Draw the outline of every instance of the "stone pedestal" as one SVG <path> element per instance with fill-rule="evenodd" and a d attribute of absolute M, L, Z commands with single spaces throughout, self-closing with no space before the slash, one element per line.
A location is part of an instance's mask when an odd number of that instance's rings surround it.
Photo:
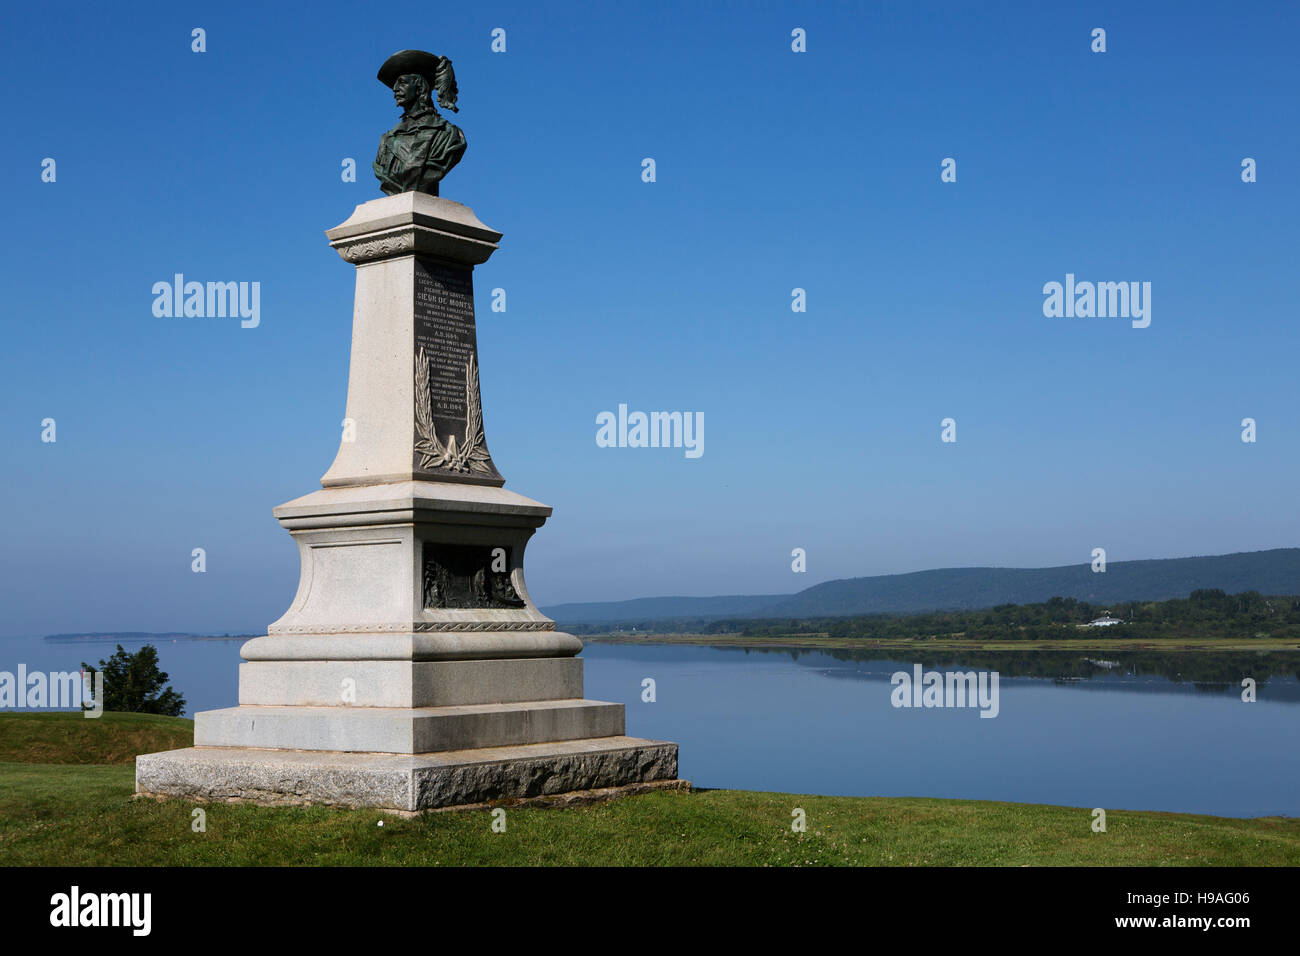
<path fill-rule="evenodd" d="M 524 546 L 552 509 L 508 490 L 487 449 L 479 389 L 471 270 L 488 259 L 501 237 L 461 204 L 419 193 L 406 193 L 365 203 L 327 235 L 341 256 L 358 267 L 346 420 L 340 449 L 317 491 L 275 508 L 273 513 L 299 544 L 302 577 L 291 607 L 267 632 L 241 647 L 238 707 L 196 714 L 195 748 L 137 757 L 137 792 L 168 796 L 381 807 L 409 811 L 599 789 L 678 785 L 676 744 L 625 737 L 623 706 L 582 699 L 581 641 L 559 631 L 531 602 L 523 577 Z"/>

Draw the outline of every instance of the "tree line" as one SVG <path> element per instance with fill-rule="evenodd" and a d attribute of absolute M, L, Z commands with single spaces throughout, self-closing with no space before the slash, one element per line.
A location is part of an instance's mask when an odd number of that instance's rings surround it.
<path fill-rule="evenodd" d="M 1103 605 L 1072 598 L 1057 597 L 1035 604 L 1001 604 L 987 609 L 824 617 L 764 619 L 664 619 L 564 626 L 577 634 L 659 634 L 670 633 L 725 634 L 764 638 L 798 635 L 824 635 L 834 638 L 886 639 L 954 638 L 974 641 L 1055 640 L 1075 636 L 1108 639 L 1176 639 L 1247 638 L 1300 639 L 1300 595 L 1269 596 L 1253 590 L 1230 595 L 1221 589 L 1197 589 L 1187 597 L 1160 601 L 1137 601 Z M 1101 627 L 1078 628 L 1107 614 L 1122 623 Z"/>

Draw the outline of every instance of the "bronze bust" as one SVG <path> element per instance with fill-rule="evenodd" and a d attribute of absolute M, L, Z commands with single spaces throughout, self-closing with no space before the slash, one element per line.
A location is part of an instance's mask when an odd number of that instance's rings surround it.
<path fill-rule="evenodd" d="M 467 144 L 463 132 L 439 113 L 431 98 L 436 91 L 439 105 L 456 113 L 458 90 L 450 59 L 421 51 L 403 50 L 388 58 L 378 72 L 378 79 L 393 90 L 395 101 L 403 110 L 403 116 L 396 126 L 382 136 L 373 170 L 387 196 L 416 190 L 438 196 L 440 180 L 462 159 Z"/>

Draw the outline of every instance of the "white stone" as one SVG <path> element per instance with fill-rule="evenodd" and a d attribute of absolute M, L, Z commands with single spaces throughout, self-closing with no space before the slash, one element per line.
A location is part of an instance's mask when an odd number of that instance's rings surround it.
<path fill-rule="evenodd" d="M 505 489 L 449 482 L 405 481 L 386 485 L 323 489 L 275 508 L 275 514 L 299 545 L 301 568 L 299 589 L 289 610 L 268 629 L 269 638 L 257 638 L 244 646 L 245 659 L 301 659 L 306 646 L 323 648 L 320 653 L 354 659 L 369 656 L 359 635 L 392 637 L 387 647 L 401 646 L 401 651 L 373 651 L 388 660 L 395 652 L 411 659 L 576 655 L 582 643 L 572 636 L 554 633 L 554 623 L 539 611 L 528 595 L 522 567 L 528 539 L 552 511 L 549 507 Z M 509 550 L 511 582 L 526 606 L 515 609 L 425 609 L 421 577 L 423 547 L 427 543 L 473 544 Z M 286 635 L 333 635 L 344 640 L 291 648 L 274 638 Z"/>
<path fill-rule="evenodd" d="M 421 755 L 356 754 L 221 748 L 193 748 L 139 756 L 136 762 L 136 789 L 139 794 L 216 801 L 247 801 L 268 804 L 320 804 L 391 809 L 408 812 L 617 787 L 635 789 L 637 785 L 657 784 L 678 788 L 676 744 L 626 737 L 594 739 Z"/>
<path fill-rule="evenodd" d="M 487 261 L 501 237 L 460 204 L 415 192 L 364 203 L 328 236 L 341 256 L 358 267 L 346 414 L 354 428 L 322 480 L 323 488 L 273 509 L 300 548 L 300 588 L 283 616 L 241 649 L 239 706 L 196 714 L 195 748 L 137 757 L 137 791 L 151 795 L 271 803 L 328 803 L 409 811 L 593 790 L 677 785 L 677 745 L 625 737 L 623 705 L 582 699 L 581 641 L 557 630 L 529 597 L 523 574 L 524 547 L 551 514 L 550 507 L 500 487 L 504 481 L 479 458 L 454 458 L 464 472 L 429 474 L 415 469 L 415 256 L 469 268 Z M 508 583 L 477 563 L 480 555 L 500 546 L 508 555 Z M 426 607 L 425 551 L 439 548 L 438 564 L 430 566 L 430 604 L 489 603 L 496 607 Z M 448 460 L 429 456 L 428 406 L 424 406 L 422 463 Z M 466 396 L 473 395 L 473 365 L 465 361 Z"/>
<path fill-rule="evenodd" d="M 550 657 L 533 659 L 412 661 L 406 660 L 255 661 L 239 665 L 239 704 L 258 706 L 335 706 L 413 708 L 582 698 L 582 659 L 567 657 Z"/>
<path fill-rule="evenodd" d="M 195 724 L 195 745 L 201 747 L 247 747 L 265 749 L 416 754 L 623 735 L 624 729 L 623 705 L 577 699 L 417 708 L 273 706 L 242 706 L 198 713 Z"/>
<path fill-rule="evenodd" d="M 346 222 L 326 233 L 347 261 L 357 262 L 356 287 L 346 417 L 354 423 L 354 441 L 341 440 L 335 460 L 321 480 L 325 487 L 405 481 L 437 475 L 423 475 L 413 468 L 414 410 L 413 369 L 415 358 L 414 253 L 421 252 L 466 268 L 483 263 L 496 248 L 501 235 L 485 227 L 467 206 L 419 193 L 405 193 L 361 204 Z"/>

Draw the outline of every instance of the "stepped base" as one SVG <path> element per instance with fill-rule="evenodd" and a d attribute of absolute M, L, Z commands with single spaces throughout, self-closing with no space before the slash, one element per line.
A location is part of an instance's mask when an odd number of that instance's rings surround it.
<path fill-rule="evenodd" d="M 317 804 L 386 809 L 410 812 L 511 800 L 564 795 L 607 788 L 646 789 L 644 785 L 677 786 L 677 744 L 621 736 L 411 755 L 199 747 L 139 756 L 136 760 L 136 791 L 143 795 L 213 801 L 300 805 Z"/>
<path fill-rule="evenodd" d="M 420 662 L 409 660 L 284 660 L 241 663 L 239 670 L 239 704 L 259 706 L 342 706 L 342 688 L 351 689 L 351 707 L 413 708 L 582 698 L 583 694 L 583 661 L 578 657 Z"/>
<path fill-rule="evenodd" d="M 415 708 L 281 706 L 247 706 L 202 712 L 196 715 L 194 743 L 199 747 L 246 748 L 316 751 L 417 754 L 509 746 L 622 735 L 624 731 L 624 705 L 580 699 L 557 700 Z"/>

